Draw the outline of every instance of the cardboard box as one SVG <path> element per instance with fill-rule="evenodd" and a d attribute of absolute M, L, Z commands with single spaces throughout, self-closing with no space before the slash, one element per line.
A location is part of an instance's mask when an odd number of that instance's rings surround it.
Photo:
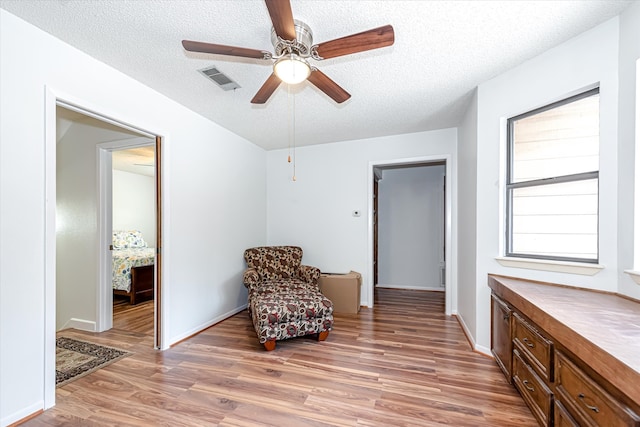
<path fill-rule="evenodd" d="M 362 277 L 360 273 L 352 271 L 345 274 L 322 273 L 319 282 L 320 291 L 330 300 L 334 303 L 334 313 L 346 313 L 357 314 L 360 309 L 360 301 Z"/>

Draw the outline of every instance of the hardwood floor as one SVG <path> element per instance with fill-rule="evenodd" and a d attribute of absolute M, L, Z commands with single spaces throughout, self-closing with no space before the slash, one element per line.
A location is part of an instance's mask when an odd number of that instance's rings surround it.
<path fill-rule="evenodd" d="M 154 301 L 152 300 L 135 305 L 131 305 L 126 301 L 122 302 L 118 301 L 114 304 L 113 311 L 113 329 L 123 330 L 133 332 L 137 332 L 145 335 L 149 335 L 153 336 L 154 332 Z"/>
<path fill-rule="evenodd" d="M 152 350 L 153 336 L 146 332 L 126 331 L 116 328 L 100 334 L 68 330 L 65 335 L 126 349 L 135 354 L 58 389 L 56 393 L 56 406 L 24 424 L 30 426 L 72 425 L 95 426 L 259 426 L 430 426 L 443 424 L 457 426 L 537 426 L 535 420 L 514 388 L 508 384 L 493 359 L 472 351 L 456 319 L 444 315 L 444 293 L 377 289 L 375 309 L 362 309 L 359 315 L 336 315 L 334 329 L 324 343 L 305 337 L 277 343 L 276 351 L 266 352 L 259 343 L 246 311 L 237 314 L 164 352 Z M 136 310 L 121 312 L 124 317 L 133 316 Z"/>

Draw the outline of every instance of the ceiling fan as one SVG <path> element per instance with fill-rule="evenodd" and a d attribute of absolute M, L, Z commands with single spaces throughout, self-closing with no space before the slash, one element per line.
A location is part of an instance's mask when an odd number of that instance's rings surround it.
<path fill-rule="evenodd" d="M 265 0 L 272 23 L 271 39 L 275 52 L 186 40 L 181 41 L 186 51 L 268 60 L 273 61 L 273 72 L 251 100 L 252 104 L 264 104 L 283 81 L 289 84 L 295 84 L 307 80 L 338 103 L 346 101 L 351 95 L 317 68 L 309 64 L 308 59 L 322 60 L 389 46 L 394 43 L 394 31 L 392 25 L 387 25 L 344 37 L 314 45 L 312 32 L 307 24 L 293 18 L 290 0 Z"/>

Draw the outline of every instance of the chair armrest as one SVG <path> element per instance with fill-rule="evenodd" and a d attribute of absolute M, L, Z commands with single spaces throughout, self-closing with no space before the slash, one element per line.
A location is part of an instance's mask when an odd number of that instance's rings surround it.
<path fill-rule="evenodd" d="M 311 266 L 305 265 L 300 265 L 299 270 L 299 277 L 303 279 L 308 283 L 317 285 L 321 273 L 319 268 Z"/>
<path fill-rule="evenodd" d="M 248 268 L 244 271 L 243 276 L 243 283 L 245 287 L 249 289 L 250 288 L 255 285 L 257 285 L 260 281 L 260 277 L 256 269 L 252 268 Z"/>

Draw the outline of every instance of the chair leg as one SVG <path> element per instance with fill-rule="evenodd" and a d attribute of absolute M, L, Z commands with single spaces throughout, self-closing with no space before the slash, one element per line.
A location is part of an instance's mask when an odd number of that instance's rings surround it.
<path fill-rule="evenodd" d="M 267 351 L 271 351 L 275 349 L 276 347 L 276 341 L 274 340 L 269 340 L 271 341 L 267 341 L 263 344 L 265 348 Z"/>
<path fill-rule="evenodd" d="M 329 334 L 329 331 L 323 331 L 319 333 L 318 334 L 318 341 L 322 341 L 326 340 Z"/>

